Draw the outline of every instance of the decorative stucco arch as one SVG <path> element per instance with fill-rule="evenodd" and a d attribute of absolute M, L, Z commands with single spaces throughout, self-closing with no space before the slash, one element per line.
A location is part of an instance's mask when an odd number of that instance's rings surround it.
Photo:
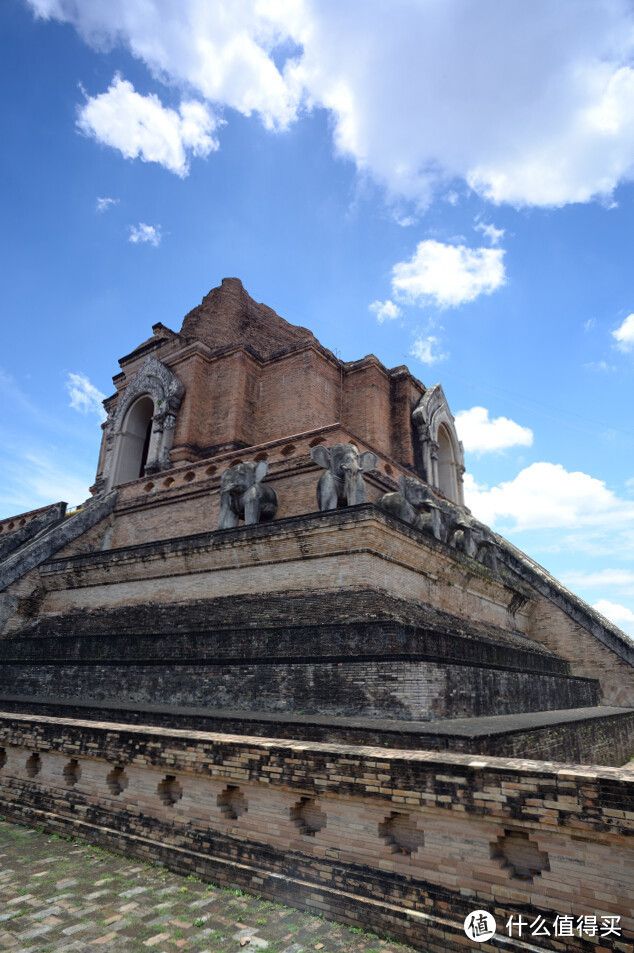
<path fill-rule="evenodd" d="M 184 385 L 168 367 L 150 355 L 131 379 L 120 398 L 116 407 L 109 415 L 104 428 L 105 452 L 104 466 L 100 482 L 107 489 L 143 474 L 151 474 L 170 467 L 170 450 L 173 444 L 176 419 L 185 391 Z M 142 474 L 135 473 L 135 464 L 144 462 Z M 146 422 L 152 425 L 146 434 L 144 427 Z"/>
<path fill-rule="evenodd" d="M 424 480 L 454 502 L 464 506 L 463 477 L 465 471 L 463 447 L 456 432 L 454 419 L 450 411 L 441 384 L 436 384 L 425 392 L 412 412 L 412 421 L 416 444 L 418 469 Z"/>

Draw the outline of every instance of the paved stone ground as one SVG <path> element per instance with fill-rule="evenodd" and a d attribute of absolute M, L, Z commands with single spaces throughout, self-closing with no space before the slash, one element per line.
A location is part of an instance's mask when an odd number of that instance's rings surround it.
<path fill-rule="evenodd" d="M 277 953 L 414 953 L 409 947 L 281 905 L 170 872 L 163 867 L 132 860 L 95 846 L 9 823 L 0 818 L 0 953 L 70 953 L 74 951 L 101 953 L 221 953 L 261 951 Z"/>

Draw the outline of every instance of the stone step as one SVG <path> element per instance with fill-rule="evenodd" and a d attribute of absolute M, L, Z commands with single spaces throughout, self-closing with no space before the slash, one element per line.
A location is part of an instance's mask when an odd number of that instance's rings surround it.
<path fill-rule="evenodd" d="M 566 675 L 570 669 L 567 662 L 519 632 L 476 623 L 420 603 L 411 603 L 371 590 L 350 591 L 208 599 L 168 605 L 148 604 L 39 617 L 38 621 L 0 640 L 0 662 L 38 660 L 45 663 L 60 660 L 117 662 L 186 661 L 294 660 L 342 660 L 354 658 L 440 660 Z"/>
<path fill-rule="evenodd" d="M 52 662 L 37 658 L 0 664 L 0 692 L 28 695 L 56 694 L 69 698 L 100 699 L 117 696 L 131 705 L 151 703 L 334 715 L 338 716 L 421 720 L 506 714 L 597 705 L 601 697 L 598 680 L 480 664 L 467 661 L 376 658 L 313 659 L 179 660 L 157 657 L 148 661 L 57 660 Z"/>
<path fill-rule="evenodd" d="M 392 749 L 443 750 L 492 756 L 618 766 L 627 762 L 634 744 L 634 708 L 598 706 L 507 715 L 426 721 L 406 721 L 384 718 L 343 718 L 332 716 L 147 704 L 129 705 L 115 698 L 107 698 L 100 701 L 49 696 L 27 696 L 0 693 L 0 711 L 65 718 L 88 719 L 100 722 L 169 727 L 268 738 L 277 738 L 378 746 Z"/>

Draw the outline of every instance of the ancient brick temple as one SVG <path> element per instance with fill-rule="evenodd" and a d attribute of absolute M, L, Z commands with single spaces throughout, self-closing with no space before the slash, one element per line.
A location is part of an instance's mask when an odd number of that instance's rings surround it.
<path fill-rule="evenodd" d="M 157 323 L 150 338 L 119 361 L 91 499 L 71 514 L 62 503 L 4 520 L 0 526 L 0 813 L 90 840 L 400 937 L 428 951 L 464 950 L 463 920 L 476 908 L 494 912 L 499 930 L 487 949 L 631 950 L 634 935 L 633 778 L 624 765 L 634 753 L 634 650 L 629 639 L 508 542 L 477 521 L 463 505 L 463 451 L 440 384 L 427 388 L 404 367 L 386 369 L 374 355 L 343 363 L 311 335 L 250 298 L 237 279 L 226 279 L 186 316 L 178 333 Z M 530 944 L 505 924 L 519 915 L 544 918 L 551 931 Z M 556 933 L 556 918 L 598 917 L 597 932 Z M 601 926 L 620 918 L 617 934 Z"/>

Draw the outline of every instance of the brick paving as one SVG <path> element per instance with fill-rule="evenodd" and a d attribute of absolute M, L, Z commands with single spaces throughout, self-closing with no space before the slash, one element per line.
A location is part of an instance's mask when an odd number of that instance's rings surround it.
<path fill-rule="evenodd" d="M 163 867 L 125 858 L 101 848 L 0 820 L 0 953 L 116 953 L 231 953 L 239 950 L 284 953 L 413 953 L 410 947 L 243 893 L 172 873 Z"/>

